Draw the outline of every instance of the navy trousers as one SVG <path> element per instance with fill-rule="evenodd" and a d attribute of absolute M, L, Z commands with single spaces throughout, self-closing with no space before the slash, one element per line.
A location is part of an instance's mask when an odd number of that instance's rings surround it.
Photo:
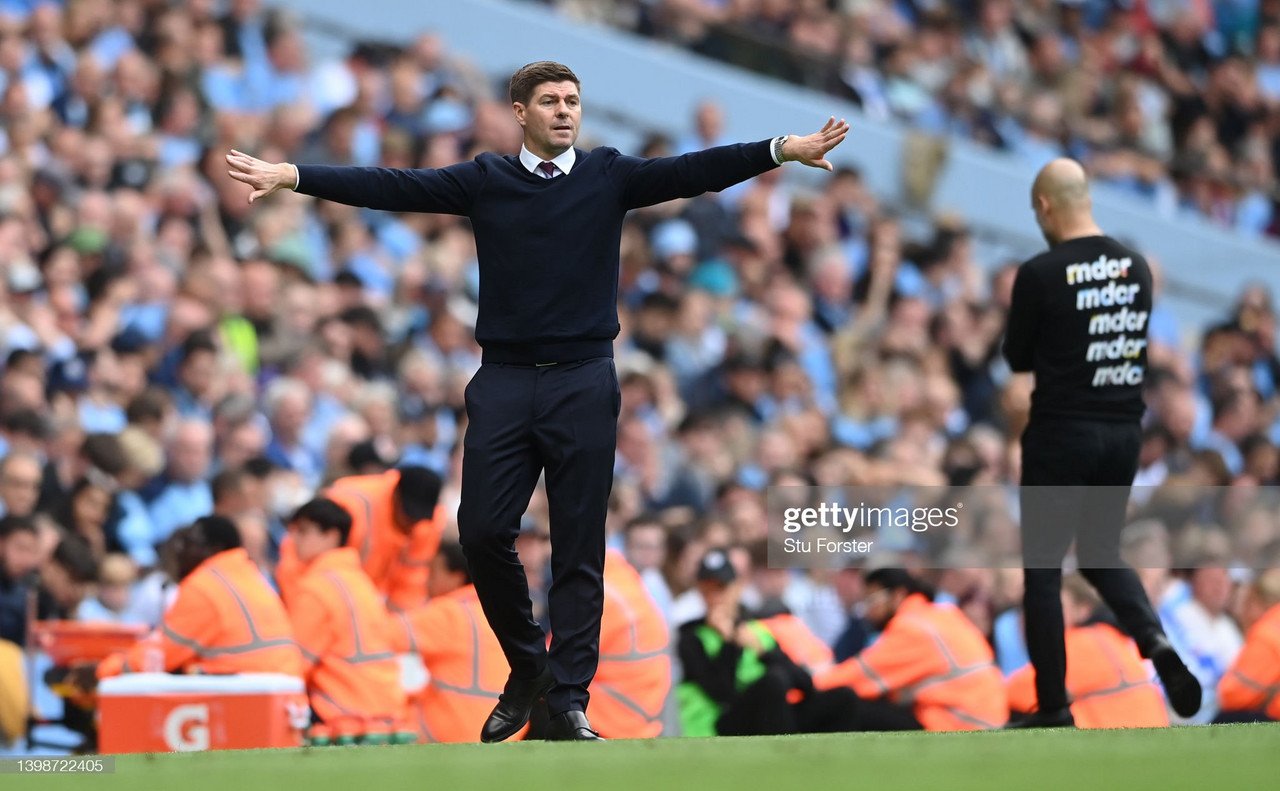
<path fill-rule="evenodd" d="M 464 443 L 461 500 L 458 516 L 460 538 L 482 608 L 501 645 L 514 677 L 535 677 L 549 663 L 556 681 L 546 700 L 551 716 L 569 710 L 586 711 L 589 685 L 597 669 L 602 610 L 606 511 L 612 483 L 621 394 L 613 358 L 604 357 L 547 365 L 484 363 L 466 388 L 467 428 Z M 549 652 L 541 629 L 533 617 L 527 578 L 513 546 L 538 478 L 545 471 L 550 520 L 552 582 L 548 602 L 552 639 Z"/>

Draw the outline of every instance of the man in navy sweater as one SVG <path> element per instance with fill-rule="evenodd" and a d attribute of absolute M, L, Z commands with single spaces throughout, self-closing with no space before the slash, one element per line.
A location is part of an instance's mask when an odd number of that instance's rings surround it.
<path fill-rule="evenodd" d="M 818 133 L 717 147 L 676 157 L 641 159 L 604 147 L 586 151 L 574 148 L 582 115 L 579 79 L 567 66 L 545 61 L 522 66 L 510 80 L 510 98 L 525 139 L 519 156 L 484 155 L 446 168 L 406 170 L 267 163 L 234 150 L 226 157 L 232 177 L 251 186 L 250 202 L 283 188 L 346 204 L 400 212 L 417 211 L 468 216 L 474 231 L 481 273 L 476 339 L 483 349 L 483 364 L 466 389 L 468 428 L 465 436 L 459 530 L 477 593 L 512 670 L 503 694 L 481 733 L 482 742 L 500 741 L 520 731 L 537 699 L 547 697 L 552 739 L 598 740 L 587 719 L 588 687 L 596 671 L 603 597 L 604 523 L 612 481 L 620 391 L 613 359 L 613 340 L 618 333 L 617 298 L 621 229 L 628 210 L 727 188 L 790 160 L 832 171 L 824 156 L 845 138 L 849 125 L 832 117 Z M 553 582 L 548 596 L 552 636 L 550 651 L 532 614 L 525 573 L 513 545 L 538 477 L 545 471 L 551 525 Z"/>

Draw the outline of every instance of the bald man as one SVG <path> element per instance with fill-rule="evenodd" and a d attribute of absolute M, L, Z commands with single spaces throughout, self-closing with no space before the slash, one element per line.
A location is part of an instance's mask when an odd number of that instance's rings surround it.
<path fill-rule="evenodd" d="M 1139 455 L 1148 322 L 1152 305 L 1152 277 L 1144 257 L 1104 234 L 1094 221 L 1086 173 L 1076 161 L 1058 158 L 1044 167 L 1036 177 L 1030 197 L 1036 220 L 1051 248 L 1018 268 L 1002 351 L 1014 372 L 1035 374 L 1030 419 L 1022 438 L 1021 525 L 1025 574 L 1024 619 L 1028 652 L 1035 670 L 1038 710 L 1022 727 L 1073 727 L 1065 685 L 1066 661 L 1063 614 L 1060 598 L 1063 558 L 1074 539 L 1079 568 L 1157 669 L 1173 709 L 1184 717 L 1194 714 L 1201 702 L 1201 687 L 1171 646 L 1135 573 L 1120 560 L 1119 539 Z"/>

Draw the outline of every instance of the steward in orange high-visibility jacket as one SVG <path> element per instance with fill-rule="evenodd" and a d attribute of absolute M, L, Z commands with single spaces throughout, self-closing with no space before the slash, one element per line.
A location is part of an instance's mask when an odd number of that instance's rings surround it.
<path fill-rule="evenodd" d="M 1143 662 L 1133 641 L 1108 623 L 1097 621 L 1096 614 L 1102 602 L 1090 584 L 1078 575 L 1069 575 L 1063 578 L 1062 596 L 1064 614 L 1068 627 L 1065 633 L 1067 660 L 1066 686 L 1071 701 L 1070 708 L 1077 728 L 1164 727 L 1170 723 L 1164 696 Z M 1028 664 L 1011 675 L 1007 681 L 1010 709 L 1014 716 L 1030 714 L 1037 708 L 1034 669 Z"/>
<path fill-rule="evenodd" d="M 669 651 L 670 633 L 665 619 L 645 587 L 639 574 L 618 551 L 607 550 L 604 569 L 604 607 L 601 627 L 599 666 L 589 689 L 591 720 L 594 729 L 604 738 L 650 738 L 662 733 L 662 712 L 673 682 Z"/>
<path fill-rule="evenodd" d="M 788 612 L 783 612 L 771 616 L 762 618 L 760 622 L 776 640 L 779 648 L 794 662 L 811 673 L 817 673 L 828 669 L 834 662 L 833 651 L 800 618 Z"/>
<path fill-rule="evenodd" d="M 1240 611 L 1240 621 L 1247 631 L 1244 646 L 1231 666 L 1219 682 L 1218 693 L 1221 712 L 1219 719 L 1225 721 L 1280 720 L 1280 569 L 1271 569 L 1261 573 L 1246 590 Z"/>
<path fill-rule="evenodd" d="M 327 724 L 343 720 L 360 729 L 374 723 L 393 728 L 403 714 L 406 699 L 401 686 L 399 663 L 393 651 L 393 625 L 380 595 L 361 567 L 356 549 L 346 546 L 352 518 L 338 503 L 319 497 L 301 506 L 288 521 L 291 539 L 304 570 L 289 601 L 288 610 L 307 669 L 306 679 L 311 706 L 317 717 Z"/>
<path fill-rule="evenodd" d="M 1008 717 L 1006 690 L 991 649 L 982 633 L 954 606 L 933 604 L 927 590 L 903 569 L 881 568 L 866 575 L 866 619 L 882 632 L 875 641 L 856 656 L 814 676 L 817 689 L 850 687 L 861 699 L 888 703 L 873 716 L 863 717 L 863 729 L 888 730 L 916 727 L 940 731 L 1002 728 Z"/>
<path fill-rule="evenodd" d="M 176 542 L 178 591 L 172 605 L 165 613 L 155 641 L 145 640 L 126 652 L 109 656 L 99 664 L 96 674 L 99 679 L 130 672 L 195 672 L 213 674 L 264 672 L 303 676 L 303 663 L 285 607 L 264 576 L 244 551 L 236 525 L 224 517 L 207 515 L 183 530 Z"/>
<path fill-rule="evenodd" d="M 322 495 L 345 508 L 353 519 L 347 546 L 357 548 L 364 569 L 393 611 L 407 609 L 426 602 L 428 566 L 438 547 L 446 521 L 443 508 L 438 504 L 441 482 L 439 476 L 423 467 L 405 467 L 374 475 L 353 476 L 337 479 Z M 287 537 L 282 543 L 276 577 L 283 598 L 288 602 L 302 570 L 291 540 Z"/>
<path fill-rule="evenodd" d="M 419 654 L 429 674 L 428 685 L 410 700 L 410 716 L 426 742 L 478 742 L 483 725 L 506 684 L 509 668 L 500 646 L 484 615 L 468 573 L 465 557 L 459 544 L 447 542 L 442 544 L 432 562 L 428 581 L 431 597 L 427 603 L 408 611 L 395 613 L 393 649 L 399 652 L 411 651 Z M 513 738 L 522 738 L 527 726 Z"/>

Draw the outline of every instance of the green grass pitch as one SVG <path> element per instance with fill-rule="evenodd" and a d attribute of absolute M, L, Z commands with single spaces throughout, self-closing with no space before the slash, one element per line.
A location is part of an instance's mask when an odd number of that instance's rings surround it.
<path fill-rule="evenodd" d="M 943 734 L 851 734 L 814 736 L 620 741 L 599 744 L 529 743 L 387 747 L 335 747 L 295 750 L 120 756 L 114 774 L 97 776 L 0 777 L 0 788 L 168 791 L 465 791 L 469 789 L 528 791 L 589 789 L 593 791 L 763 789 L 864 789 L 868 791 L 917 790 L 1068 789 L 1072 790 L 1280 789 L 1280 724 L 1126 731 L 1070 731 L 1054 730 Z"/>

